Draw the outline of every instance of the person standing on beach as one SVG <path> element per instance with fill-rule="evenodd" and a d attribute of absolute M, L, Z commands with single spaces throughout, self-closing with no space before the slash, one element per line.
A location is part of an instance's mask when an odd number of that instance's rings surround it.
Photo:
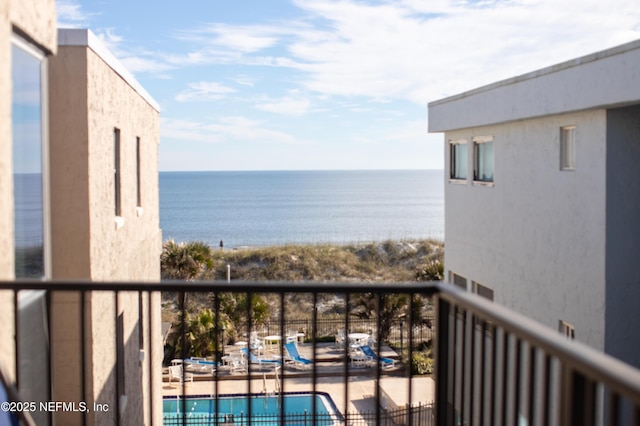
<path fill-rule="evenodd" d="M 220 241 L 219 245 L 221 250 L 223 250 L 224 245 L 223 240 L 220 240 Z"/>

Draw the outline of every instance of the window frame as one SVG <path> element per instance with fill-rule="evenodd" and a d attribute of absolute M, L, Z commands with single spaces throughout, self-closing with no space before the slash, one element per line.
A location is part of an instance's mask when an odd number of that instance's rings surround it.
<path fill-rule="evenodd" d="M 449 153 L 450 157 L 449 162 L 449 181 L 452 183 L 467 183 L 468 177 L 468 144 L 466 139 L 457 139 L 455 140 L 449 140 Z M 465 176 L 456 175 L 456 171 L 459 169 L 458 162 L 460 162 Z M 459 155 L 459 148 L 464 144 L 464 155 Z"/>
<path fill-rule="evenodd" d="M 495 293 L 493 289 L 489 287 L 474 281 L 472 281 L 472 292 L 483 298 L 487 300 L 494 301 Z M 490 293 L 490 298 L 489 296 Z"/>
<path fill-rule="evenodd" d="M 452 271 L 449 271 L 449 282 L 453 285 L 458 288 L 466 291 L 468 288 L 468 282 L 467 278 L 463 276 Z M 462 285 L 462 281 L 464 281 L 464 286 Z"/>
<path fill-rule="evenodd" d="M 9 45 L 11 50 L 15 46 L 30 55 L 36 58 L 40 63 L 40 114 L 41 126 L 40 130 L 41 144 L 42 201 L 43 257 L 43 279 L 50 279 L 52 275 L 51 246 L 51 224 L 49 151 L 50 140 L 49 135 L 49 91 L 48 68 L 48 57 L 47 53 L 36 45 L 32 43 L 15 32 L 11 32 Z M 13 150 L 13 107 L 11 104 L 10 109 L 11 115 L 10 117 L 12 134 L 11 142 Z M 13 80 L 11 76 L 10 87 L 9 89 L 13 96 Z M 11 64 L 13 68 L 13 54 L 10 52 Z M 11 159 L 12 174 L 14 172 L 13 158 Z"/>
<path fill-rule="evenodd" d="M 560 171 L 575 171 L 576 167 L 575 160 L 575 141 L 576 125 L 560 126 Z"/>
<path fill-rule="evenodd" d="M 494 136 L 477 136 L 472 138 L 473 146 L 473 182 L 475 185 L 486 186 L 493 186 L 495 181 L 495 167 Z M 491 154 L 493 158 L 491 160 L 492 168 L 491 179 L 480 179 L 480 153 L 485 151 L 479 149 L 482 146 L 490 143 L 492 147 Z M 486 160 L 484 160 L 482 164 L 486 165 Z"/>
<path fill-rule="evenodd" d="M 559 332 L 563 335 L 568 339 L 573 340 L 575 339 L 575 326 L 572 324 L 562 320 L 559 320 Z"/>

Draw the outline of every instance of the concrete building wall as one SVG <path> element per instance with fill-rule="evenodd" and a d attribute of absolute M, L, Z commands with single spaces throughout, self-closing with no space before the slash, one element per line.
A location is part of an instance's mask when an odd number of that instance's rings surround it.
<path fill-rule="evenodd" d="M 52 128 L 51 137 L 57 161 L 52 169 L 55 185 L 52 213 L 55 231 L 54 251 L 61 254 L 54 262 L 53 278 L 81 278 L 96 281 L 156 281 L 160 279 L 161 233 L 159 227 L 158 167 L 159 117 L 157 105 L 90 32 L 85 30 L 61 31 L 59 53 L 51 65 L 50 76 L 57 95 L 51 97 L 51 110 L 56 112 L 56 123 Z M 81 334 L 79 300 L 73 295 L 58 295 L 52 306 L 52 322 L 60 340 L 54 340 L 53 370 L 64 372 L 66 359 L 76 357 L 85 341 L 86 394 L 81 400 L 109 405 L 109 413 L 91 413 L 90 424 L 115 424 L 118 413 L 126 424 L 149 424 L 153 411 L 153 423 L 160 423 L 162 411 L 160 394 L 162 351 L 159 296 L 127 292 L 87 294 L 85 301 L 84 338 Z M 120 131 L 121 149 L 121 189 L 122 211 L 118 218 L 115 213 L 114 132 L 116 128 Z M 54 381 L 54 398 L 65 401 L 78 394 L 79 378 L 77 371 L 62 381 Z M 137 138 L 140 142 L 140 178 L 141 202 L 138 206 L 137 187 Z M 77 423 L 79 414 L 61 413 L 56 420 L 63 423 Z M 70 326 L 64 334 L 55 326 L 56 322 Z M 121 334 L 117 323 L 121 317 Z M 118 358 L 120 342 L 123 349 Z"/>
<path fill-rule="evenodd" d="M 640 162 L 640 106 L 636 106 L 609 110 L 607 114 L 607 151 L 606 160 L 607 168 L 606 227 L 607 231 L 606 246 L 606 316 L 605 321 L 606 335 L 605 346 L 606 352 L 636 366 L 640 366 L 640 341 L 637 337 L 637 330 L 640 323 L 640 311 L 637 304 L 640 299 L 640 275 L 638 271 L 638 261 L 640 257 L 640 174 L 638 170 Z"/>
<path fill-rule="evenodd" d="M 445 268 L 468 279 L 468 290 L 472 280 L 493 289 L 495 301 L 531 317 L 555 329 L 561 320 L 576 326 L 576 339 L 604 350 L 605 283 L 605 267 L 606 143 L 606 110 L 597 110 L 446 132 L 444 141 L 463 139 L 468 141 L 468 180 L 465 184 L 447 182 L 445 190 L 445 233 L 446 237 Z M 494 136 L 495 175 L 493 186 L 473 184 L 473 151 L 471 139 L 476 136 Z M 576 126 L 576 170 L 560 171 L 560 127 L 569 125 Z M 447 145 L 445 175 L 449 177 L 449 150 Z"/>
<path fill-rule="evenodd" d="M 143 98 L 94 51 L 88 50 L 88 101 L 90 209 L 92 213 L 91 228 L 91 241 L 101 242 L 91 246 L 92 280 L 160 280 L 159 258 L 161 251 L 161 237 L 159 223 L 158 168 L 159 112 Z M 116 128 L 120 130 L 121 151 L 120 156 L 122 213 L 116 222 L 115 211 L 114 146 L 114 132 Z M 136 140 L 140 139 L 141 207 L 137 207 L 136 160 Z"/>
<path fill-rule="evenodd" d="M 87 113 L 88 104 L 87 85 L 87 48 L 71 46 L 59 49 L 58 54 L 50 59 L 49 69 L 50 91 L 50 148 L 51 175 L 50 179 L 51 203 L 51 238 L 55 253 L 52 259 L 52 276 L 57 279 L 87 279 L 91 277 L 90 247 L 90 218 L 92 213 L 89 204 L 89 148 L 88 139 L 89 135 Z"/>
<path fill-rule="evenodd" d="M 54 0 L 0 0 L 0 141 L 12 141 L 11 118 L 11 38 L 15 28 L 20 34 L 36 44 L 46 53 L 56 52 L 56 17 Z M 0 215 L 0 249 L 3 254 L 0 259 L 0 279 L 12 279 L 14 275 L 13 212 L 13 185 L 12 150 L 11 143 L 0 143 Z M 13 378 L 15 365 L 13 296 L 11 292 L 0 292 L 0 343 L 0 362 Z"/>
<path fill-rule="evenodd" d="M 445 131 L 447 140 L 479 133 L 495 133 L 495 183 L 493 187 L 449 184 L 446 191 L 446 267 L 450 270 L 494 288 L 496 300 L 556 328 L 561 319 L 574 326 L 576 338 L 640 367 L 640 347 L 633 333 L 640 323 L 640 315 L 634 304 L 640 294 L 640 284 L 635 267 L 640 251 L 640 190 L 637 166 L 640 156 L 639 107 L 640 103 L 640 40 L 429 103 L 429 131 Z M 559 126 L 576 125 L 576 170 L 559 172 Z"/>

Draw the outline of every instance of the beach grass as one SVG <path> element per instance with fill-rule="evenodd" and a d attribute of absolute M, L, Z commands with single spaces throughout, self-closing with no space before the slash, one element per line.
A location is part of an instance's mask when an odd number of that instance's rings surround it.
<path fill-rule="evenodd" d="M 444 246 L 440 240 L 413 240 L 374 242 L 342 245 L 332 244 L 285 245 L 279 246 L 246 248 L 235 250 L 214 250 L 214 267 L 206 273 L 206 279 L 223 280 L 227 278 L 227 264 L 231 269 L 231 279 L 243 281 L 331 282 L 402 282 L 415 281 L 419 270 L 431 261 L 443 262 Z"/>

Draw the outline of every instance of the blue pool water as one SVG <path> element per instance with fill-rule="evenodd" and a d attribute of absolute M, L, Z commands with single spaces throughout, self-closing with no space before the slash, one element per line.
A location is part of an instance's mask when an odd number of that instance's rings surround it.
<path fill-rule="evenodd" d="M 215 424 L 217 418 L 218 423 L 248 424 L 249 403 L 251 406 L 251 423 L 264 426 L 284 424 L 281 418 L 281 403 L 284 403 L 284 412 L 287 425 L 301 425 L 310 424 L 313 411 L 313 402 L 314 396 L 310 393 L 286 393 L 281 396 L 248 395 L 222 395 L 216 399 L 208 396 L 188 397 L 185 401 L 185 411 L 188 425 L 197 425 Z M 319 392 L 315 394 L 316 421 L 318 425 L 333 425 L 341 424 L 341 417 L 334 403 L 327 394 Z M 182 413 L 183 401 L 175 398 L 164 398 L 163 403 L 164 426 L 182 424 Z"/>

